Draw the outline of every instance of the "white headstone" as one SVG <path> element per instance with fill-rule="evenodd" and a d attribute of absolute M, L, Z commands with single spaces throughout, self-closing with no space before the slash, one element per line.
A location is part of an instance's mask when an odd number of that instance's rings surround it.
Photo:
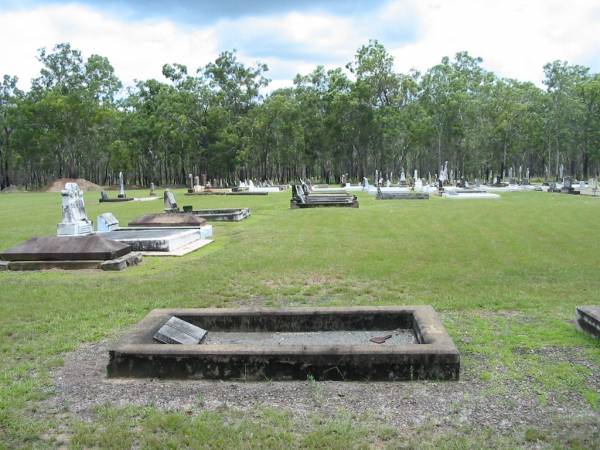
<path fill-rule="evenodd" d="M 93 231 L 92 223 L 86 215 L 83 194 L 77 183 L 66 183 L 65 189 L 61 191 L 62 207 L 62 221 L 58 224 L 57 231 L 57 236 L 81 236 L 91 234 Z"/>
<path fill-rule="evenodd" d="M 444 166 L 441 168 L 440 173 L 439 180 L 443 182 L 442 183 L 446 182 L 448 179 L 448 161 L 445 161 Z"/>
<path fill-rule="evenodd" d="M 415 182 L 414 189 L 415 192 L 423 192 L 423 183 L 421 179 L 417 178 Z"/>
<path fill-rule="evenodd" d="M 125 198 L 124 182 L 123 173 L 121 172 L 119 172 L 119 184 L 120 184 L 118 197 L 121 198 Z"/>
<path fill-rule="evenodd" d="M 118 230 L 119 228 L 119 222 L 116 218 L 111 212 L 107 212 L 97 216 L 97 220 L 96 227 L 98 233 L 100 233 Z"/>

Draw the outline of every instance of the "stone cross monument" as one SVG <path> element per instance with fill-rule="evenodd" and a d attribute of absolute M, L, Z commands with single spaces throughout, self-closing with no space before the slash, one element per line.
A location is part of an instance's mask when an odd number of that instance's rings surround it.
<path fill-rule="evenodd" d="M 65 183 L 65 189 L 61 191 L 62 207 L 62 221 L 58 224 L 57 231 L 57 236 L 82 236 L 91 234 L 93 231 L 92 223 L 86 215 L 85 206 L 83 198 L 83 194 L 77 183 Z"/>

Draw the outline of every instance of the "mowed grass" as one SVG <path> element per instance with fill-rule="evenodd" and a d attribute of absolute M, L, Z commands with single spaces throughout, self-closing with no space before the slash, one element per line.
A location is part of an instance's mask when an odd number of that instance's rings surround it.
<path fill-rule="evenodd" d="M 240 223 L 214 223 L 215 243 L 182 258 L 145 258 L 143 265 L 118 273 L 96 271 L 0 272 L 0 448 L 53 446 L 52 433 L 66 433 L 69 445 L 76 447 L 193 447 L 195 439 L 210 447 L 304 447 L 313 448 L 386 446 L 398 438 L 391 429 L 359 425 L 351 417 L 319 417 L 302 428 L 287 413 L 268 410 L 248 412 L 209 412 L 195 417 L 149 409 L 116 409 L 109 407 L 97 412 L 96 421 L 80 422 L 75 418 L 55 418 L 40 412 L 40 402 L 52 394 L 51 369 L 62 363 L 62 355 L 77 348 L 82 342 L 94 342 L 116 335 L 145 316 L 154 307 L 195 307 L 430 304 L 442 314 L 444 323 L 461 351 L 463 368 L 483 360 L 481 376 L 494 391 L 510 380 L 531 379 L 542 403 L 550 396 L 576 397 L 596 410 L 600 407 L 598 392 L 587 384 L 591 372 L 600 370 L 600 345 L 575 329 L 572 322 L 577 304 L 600 304 L 600 241 L 598 237 L 600 199 L 534 192 L 504 194 L 499 201 L 451 201 L 435 197 L 428 201 L 379 201 L 360 193 L 360 208 L 289 210 L 289 192 L 264 196 L 184 196 L 182 190 L 176 192 L 179 205 L 192 204 L 196 209 L 216 207 L 251 207 L 252 217 Z M 0 194 L 0 250 L 37 236 L 54 234 L 60 218 L 60 196 L 56 193 Z M 97 214 L 111 210 L 123 225 L 143 213 L 162 211 L 162 201 L 99 204 L 97 193 L 85 193 L 88 216 L 95 221 Z M 504 442 L 504 437 L 476 427 L 446 440 L 435 435 L 427 444 L 434 448 L 450 444 L 458 448 Z M 538 350 L 571 348 L 583 351 L 594 367 L 553 361 Z M 529 430 L 523 437 L 525 443 L 538 432 Z M 127 193 L 144 197 L 147 191 Z M 417 443 L 425 445 L 425 438 L 417 436 Z"/>

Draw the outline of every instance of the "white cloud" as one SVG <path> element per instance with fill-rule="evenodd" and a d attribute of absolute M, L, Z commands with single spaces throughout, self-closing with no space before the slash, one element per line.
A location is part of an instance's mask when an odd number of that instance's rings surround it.
<path fill-rule="evenodd" d="M 38 47 L 51 47 L 58 42 L 69 42 L 88 56 L 93 53 L 107 56 L 126 85 L 132 84 L 133 79 L 160 78 L 162 64 L 176 62 L 186 64 L 191 71 L 213 60 L 220 51 L 237 48 L 241 60 L 248 64 L 258 61 L 267 63 L 271 69 L 268 75 L 273 81 L 272 88 L 290 85 L 295 73 L 309 73 L 318 63 L 330 68 L 340 66 L 352 60 L 357 49 L 371 38 L 379 39 L 395 57 L 397 70 L 406 71 L 413 67 L 423 70 L 439 62 L 441 58 L 465 50 L 484 59 L 484 66 L 504 76 L 540 82 L 543 76 L 542 65 L 556 59 L 592 66 L 595 71 L 600 70 L 600 42 L 594 34 L 600 27 L 600 6 L 597 0 L 572 0 L 567 3 L 557 0 L 505 0 L 501 2 L 478 0 L 392 0 L 379 9 L 366 9 L 362 15 L 344 16 L 310 11 L 238 18 L 195 27 L 181 25 L 165 19 L 151 21 L 124 19 L 114 11 L 103 11 L 75 4 L 43 6 L 27 10 L 0 11 L 0 73 L 17 74 L 22 88 L 28 88 L 29 80 L 38 74 L 40 66 L 35 57 Z"/>
<path fill-rule="evenodd" d="M 85 57 L 95 53 L 108 57 L 124 84 L 131 85 L 134 79 L 161 78 L 162 64 L 175 62 L 186 64 L 191 71 L 213 60 L 218 54 L 216 34 L 210 29 L 191 30 L 178 27 L 170 21 L 127 22 L 87 7 L 75 5 L 41 6 L 28 11 L 17 11 L 0 13 L 0 65 L 0 74 L 15 74 L 19 76 L 21 88 L 28 87 L 30 80 L 38 75 L 41 65 L 36 59 L 37 49 L 41 47 L 52 47 L 59 42 L 70 42 L 73 47 L 82 51 Z"/>
<path fill-rule="evenodd" d="M 427 2 L 414 2 L 421 22 L 419 34 L 415 42 L 392 49 L 398 68 L 405 71 L 413 67 L 423 70 L 439 62 L 443 56 L 453 56 L 456 52 L 466 50 L 473 56 L 481 56 L 484 60 L 484 66 L 503 76 L 540 83 L 543 78 L 543 65 L 556 59 L 565 60 L 575 64 L 594 65 L 593 70 L 599 70 L 600 42 L 597 38 L 597 31 L 600 27 L 600 5 L 597 0 L 572 0 L 568 2 L 556 0 L 532 0 L 528 1 L 514 0 L 495 1 L 457 0 L 443 1 L 438 0 Z"/>

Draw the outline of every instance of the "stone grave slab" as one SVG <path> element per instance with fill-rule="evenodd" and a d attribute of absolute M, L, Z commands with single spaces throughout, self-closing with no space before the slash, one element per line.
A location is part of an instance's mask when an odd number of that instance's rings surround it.
<path fill-rule="evenodd" d="M 290 203 L 290 208 L 294 209 L 299 208 L 332 207 L 347 207 L 358 208 L 359 204 L 356 196 L 345 192 L 339 194 L 337 193 L 320 193 L 308 192 L 308 186 L 292 185 L 292 197 Z"/>
<path fill-rule="evenodd" d="M 208 221 L 240 221 L 245 219 L 250 216 L 250 208 L 222 208 L 220 209 L 207 209 L 195 210 L 191 212 L 197 216 L 205 219 Z"/>
<path fill-rule="evenodd" d="M 208 331 L 201 328 L 190 323 L 173 316 L 159 329 L 153 337 L 158 341 L 165 344 L 175 344 L 192 345 L 199 344 L 204 339 Z"/>
<path fill-rule="evenodd" d="M 36 237 L 0 253 L 0 259 L 10 261 L 63 261 L 108 260 L 123 256 L 132 251 L 130 246 L 98 235 L 87 235 L 89 236 Z"/>
<path fill-rule="evenodd" d="M 589 305 L 587 306 L 580 306 L 576 308 L 577 316 L 577 322 L 580 328 L 595 337 L 600 338 L 600 305 Z"/>
<path fill-rule="evenodd" d="M 207 221 L 203 218 L 192 213 L 157 213 L 155 214 L 147 214 L 135 219 L 129 223 L 129 227 L 175 227 L 179 226 L 186 227 L 199 227 L 205 225 Z"/>
<path fill-rule="evenodd" d="M 11 248 L 0 253 L 0 265 L 6 270 L 46 270 L 55 269 L 70 270 L 87 269 L 122 270 L 129 266 L 139 264 L 142 258 L 140 254 L 132 251 L 129 245 L 115 241 L 96 235 L 87 236 L 41 237 L 32 238 L 24 243 Z"/>
<path fill-rule="evenodd" d="M 129 245 L 134 251 L 138 251 L 147 256 L 182 256 L 188 253 L 204 246 L 212 242 L 208 237 L 209 235 L 203 227 L 198 227 L 194 228 L 134 228 L 130 229 L 124 228 L 102 234 L 108 238 Z M 208 226 L 211 232 L 212 227 Z"/>
<path fill-rule="evenodd" d="M 425 200 L 429 199 L 429 194 L 424 192 L 415 192 L 411 191 L 407 192 L 385 192 L 378 188 L 376 196 L 376 200 Z"/>

